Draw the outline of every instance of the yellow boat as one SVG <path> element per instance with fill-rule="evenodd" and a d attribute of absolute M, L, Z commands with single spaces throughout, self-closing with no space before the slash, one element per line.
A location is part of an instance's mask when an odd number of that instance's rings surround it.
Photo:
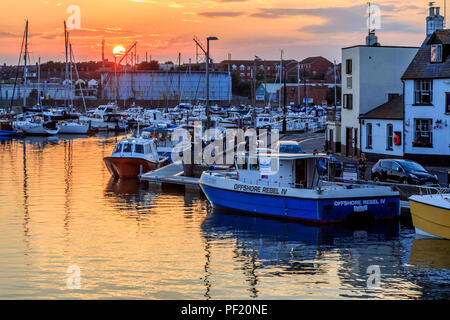
<path fill-rule="evenodd" d="M 447 239 L 450 239 L 450 193 L 446 194 L 416 195 L 409 197 L 410 209 L 416 234 L 423 236 Z"/>

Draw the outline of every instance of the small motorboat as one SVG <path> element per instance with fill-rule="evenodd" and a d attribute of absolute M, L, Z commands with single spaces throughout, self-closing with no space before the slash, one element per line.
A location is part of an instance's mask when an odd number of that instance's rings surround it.
<path fill-rule="evenodd" d="M 169 163 L 169 158 L 167 157 L 158 155 L 155 143 L 153 139 L 127 138 L 116 144 L 110 157 L 105 157 L 104 161 L 109 171 L 114 177 L 122 179 L 137 178 L 139 175 L 162 167 Z"/>
<path fill-rule="evenodd" d="M 417 235 L 426 237 L 450 239 L 450 193 L 436 193 L 438 194 L 422 195 L 414 195 L 409 198 L 410 208 L 414 227 Z"/>

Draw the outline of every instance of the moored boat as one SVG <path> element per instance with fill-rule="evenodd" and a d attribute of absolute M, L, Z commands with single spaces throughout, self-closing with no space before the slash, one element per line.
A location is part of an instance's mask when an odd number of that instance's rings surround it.
<path fill-rule="evenodd" d="M 136 178 L 141 174 L 160 168 L 168 163 L 168 157 L 163 157 L 158 155 L 154 141 L 149 139 L 130 138 L 128 139 L 124 139 L 115 145 L 114 149 L 110 157 L 105 157 L 104 161 L 109 171 L 114 177 L 123 179 Z"/>
<path fill-rule="evenodd" d="M 15 137 L 23 135 L 23 131 L 18 130 L 14 129 L 10 122 L 8 121 L 0 121 L 0 137 Z"/>
<path fill-rule="evenodd" d="M 414 195 L 409 198 L 410 208 L 413 223 L 417 235 L 421 236 L 439 238 L 450 239 L 450 193 L 443 194 L 438 192 L 437 194 L 423 195 Z"/>
<path fill-rule="evenodd" d="M 317 166 L 319 158 L 328 157 L 324 155 L 291 154 L 268 154 L 251 155 L 247 154 L 243 160 L 241 155 L 237 155 L 235 159 L 236 172 L 218 172 L 210 171 L 203 173 L 200 182 L 201 188 L 214 208 L 268 216 L 277 218 L 301 220 L 317 223 L 327 223 L 344 221 L 348 219 L 357 218 L 370 219 L 395 218 L 399 216 L 400 210 L 399 192 L 393 191 L 390 187 L 344 183 L 322 180 L 318 173 Z"/>

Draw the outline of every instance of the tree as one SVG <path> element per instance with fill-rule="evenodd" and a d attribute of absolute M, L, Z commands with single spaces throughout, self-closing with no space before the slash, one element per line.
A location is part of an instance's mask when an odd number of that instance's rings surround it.
<path fill-rule="evenodd" d="M 153 60 L 149 62 L 141 62 L 137 67 L 138 70 L 144 70 L 149 71 L 147 70 L 152 70 L 154 71 L 159 70 L 159 62 L 154 60 Z"/>

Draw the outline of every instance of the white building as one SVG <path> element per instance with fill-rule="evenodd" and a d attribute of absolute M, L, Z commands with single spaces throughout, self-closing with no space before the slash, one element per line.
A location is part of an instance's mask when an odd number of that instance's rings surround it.
<path fill-rule="evenodd" d="M 341 121 L 328 121 L 327 126 L 327 145 L 334 145 L 337 150 L 332 150 L 339 153 L 339 145 L 341 146 L 340 151 L 344 156 L 358 156 L 361 150 L 361 137 L 360 116 L 367 113 L 403 93 L 403 87 L 401 77 L 410 62 L 417 52 L 418 47 L 379 46 L 373 32 L 366 45 L 360 45 L 342 49 L 343 74 L 342 79 L 342 104 Z"/>
<path fill-rule="evenodd" d="M 404 114 L 403 96 L 399 96 L 393 97 L 387 102 L 363 115 L 360 116 L 361 130 L 361 151 L 366 154 L 369 158 L 374 157 L 403 157 L 403 122 Z"/>
<path fill-rule="evenodd" d="M 405 157 L 421 160 L 430 164 L 443 165 L 450 165 L 450 43 L 450 30 L 438 30 L 427 37 L 416 56 L 407 69 L 402 78 L 404 82 L 405 128 Z"/>

